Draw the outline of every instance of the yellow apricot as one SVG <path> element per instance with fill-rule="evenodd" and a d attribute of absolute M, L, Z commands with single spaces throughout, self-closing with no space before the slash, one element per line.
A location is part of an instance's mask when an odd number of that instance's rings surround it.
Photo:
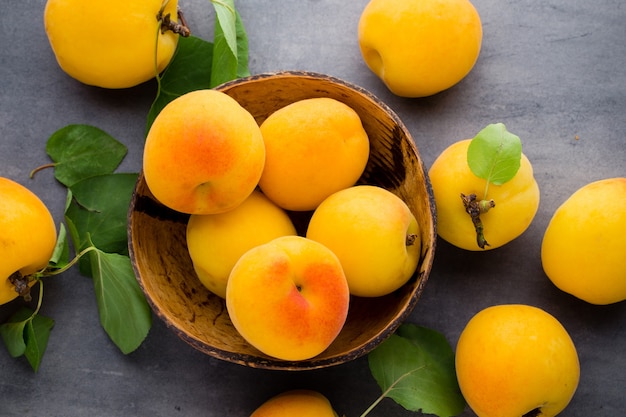
<path fill-rule="evenodd" d="M 272 397 L 260 406 L 252 413 L 250 417 L 292 417 L 296 416 L 301 417 L 338 417 L 328 399 L 322 394 L 316 391 L 299 389 L 287 391 Z"/>
<path fill-rule="evenodd" d="M 405 97 L 422 97 L 435 94 L 453 86 L 463 79 L 473 68 L 480 52 L 482 40 L 482 26 L 479 14 L 469 0 L 371 0 L 362 12 L 358 28 L 358 39 L 363 58 L 368 67 L 379 77 L 394 94 Z"/>
<path fill-rule="evenodd" d="M 47 207 L 34 193 L 23 186 L 9 179 L 0 177 L 0 237 L 0 299 L 0 306 L 14 299 L 19 295 L 10 277 L 15 276 L 19 278 L 33 274 L 46 267 L 53 252 L 56 242 L 56 228 L 54 220 Z"/>
<path fill-rule="evenodd" d="M 543 269 L 550 280 L 562 290 L 592 304 L 604 305 L 626 300 L 626 178 L 619 177 L 594 181 L 580 188 L 558 207 L 548 225 L 542 241 L 541 254 Z"/>
<path fill-rule="evenodd" d="M 326 197 L 336 191 L 353 185 L 360 177 L 367 163 L 369 155 L 369 140 L 358 114 L 346 104 L 330 98 L 313 98 L 295 102 L 274 112 L 260 126 L 266 146 L 266 164 L 258 186 L 274 202 L 285 209 L 299 211 L 312 210 Z"/>
<path fill-rule="evenodd" d="M 265 163 L 265 148 L 260 129 L 252 115 L 235 100 L 223 92 L 207 89 L 194 91 L 183 95 L 167 104 L 155 119 L 149 131 L 144 145 L 143 168 L 146 183 L 156 199 L 171 209 L 190 214 L 213 214 L 231 210 L 243 202 L 256 188 Z"/>
<path fill-rule="evenodd" d="M 281 236 L 297 234 L 294 225 L 286 212 L 277 206 L 259 191 L 254 191 L 246 200 L 237 207 L 224 213 L 201 215 L 191 215 L 187 227 L 186 237 L 188 249 L 195 270 L 201 282 L 211 291 L 220 297 L 225 298 L 228 278 L 232 268 L 241 256 L 247 250 Z"/>
<path fill-rule="evenodd" d="M 308 225 L 306 237 L 321 243 L 333 251 L 339 259 L 346 275 L 351 294 L 364 297 L 376 297 L 388 294 L 398 289 L 410 279 L 417 267 L 421 249 L 419 238 L 415 240 L 419 233 L 419 226 L 415 217 L 404 201 L 393 193 L 381 187 L 369 185 L 357 185 L 337 192 L 325 199 L 315 210 Z"/>
<path fill-rule="evenodd" d="M 45 30 L 52 49 L 61 68 L 70 76 L 85 84 L 114 89 L 131 87 L 152 79 L 168 65 L 175 51 L 179 36 L 171 31 L 162 32 L 160 23 L 157 17 L 161 9 L 163 16 L 169 15 L 171 20 L 176 21 L 178 0 L 88 0 L 48 0 L 44 12 Z"/>
<path fill-rule="evenodd" d="M 519 304 L 488 306 L 471 318 L 462 332 L 457 343 L 455 361 L 459 387 L 469 406 L 479 417 L 528 416 L 552 417 L 561 412 L 569 403 L 577 388 L 580 374 L 580 366 L 575 346 L 567 331 L 555 317 L 540 308 Z"/>
<path fill-rule="evenodd" d="M 482 250 L 477 244 L 475 227 L 470 217 L 466 212 L 460 194 L 468 195 L 474 193 L 482 200 L 487 180 L 478 177 L 472 172 L 467 162 L 467 150 L 471 140 L 467 139 L 452 144 L 439 155 L 430 168 L 429 173 L 437 210 L 437 232 L 441 238 L 458 247 L 467 250 Z M 523 233 L 530 225 L 538 209 L 540 198 L 539 187 L 533 175 L 532 165 L 526 156 L 522 154 L 520 167 L 513 179 L 501 185 L 490 184 L 488 188 L 488 199 L 493 199 L 496 206 L 480 216 L 484 227 L 484 235 L 489 245 L 483 249 L 487 250 L 497 248 L 511 241 Z"/>

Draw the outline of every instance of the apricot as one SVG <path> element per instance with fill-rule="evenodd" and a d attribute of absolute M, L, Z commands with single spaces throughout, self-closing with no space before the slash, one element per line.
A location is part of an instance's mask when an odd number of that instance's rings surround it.
<path fill-rule="evenodd" d="M 429 171 L 437 212 L 437 232 L 442 239 L 460 248 L 467 250 L 486 250 L 498 248 L 518 237 L 529 227 L 538 209 L 540 198 L 539 188 L 533 174 L 532 165 L 524 153 L 521 157 L 520 167 L 513 179 L 500 185 L 489 184 L 489 199 L 494 200 L 496 206 L 480 216 L 483 226 L 484 235 L 489 245 L 481 249 L 477 243 L 475 226 L 466 211 L 460 195 L 462 193 L 466 195 L 475 194 L 481 199 L 485 189 L 486 180 L 478 177 L 471 171 L 467 161 L 467 152 L 471 139 L 455 142 L 447 148 L 436 158 Z"/>
<path fill-rule="evenodd" d="M 233 267 L 243 253 L 254 247 L 272 240 L 277 237 L 298 234 L 290 218 L 284 210 L 277 206 L 259 191 L 255 190 L 244 202 L 234 209 L 223 213 L 204 215 L 191 215 L 186 230 L 186 237 L 188 249 L 195 270 L 201 282 L 211 291 L 222 298 L 226 298 L 226 289 L 228 278 Z"/>
<path fill-rule="evenodd" d="M 372 297 L 386 295 L 396 290 L 406 283 L 416 270 L 420 254 L 419 226 L 415 217 L 404 201 L 393 193 L 381 187 L 369 185 L 358 185 L 336 192 L 324 200 L 313 213 L 307 228 L 307 238 L 320 242 L 334 252 L 339 259 L 346 275 L 351 294 L 359 296 Z"/>
<path fill-rule="evenodd" d="M 211 214 L 224 212 L 233 209 L 243 202 L 256 188 L 265 164 L 265 148 L 261 132 L 253 116 L 234 99 L 222 92 L 207 89 L 194 91 L 180 96 L 166 105 L 154 120 L 146 138 L 143 157 L 143 172 L 146 183 L 156 199 L 171 209 L 188 214 Z"/>
<path fill-rule="evenodd" d="M 544 234 L 541 250 L 542 265 L 547 276 L 559 289 L 592 304 L 604 305 L 626 300 L 626 177 L 617 177 L 592 182 L 580 188 L 558 207 L 551 219 Z"/>
<path fill-rule="evenodd" d="M 38 272 L 47 266 L 55 247 L 57 234 L 54 220 L 49 210 L 39 197 L 22 185 L 9 179 L 0 177 L 0 235 L 0 290 L 0 305 L 11 301 L 19 296 L 21 292 L 28 293 L 28 287 L 34 282 L 27 282 L 29 276 Z"/>
<path fill-rule="evenodd" d="M 361 175 L 369 159 L 369 139 L 358 114 L 346 104 L 330 98 L 313 98 L 298 101 L 282 108 L 271 114 L 260 126 L 266 146 L 266 165 L 259 182 L 260 189 L 274 202 L 285 209 L 297 211 L 312 210 L 326 197 L 336 191 L 354 185 Z"/>
<path fill-rule="evenodd" d="M 405 97 L 420 97 L 429 96 L 447 89 L 461 81 L 473 68 L 478 58 L 482 42 L 482 26 L 479 14 L 470 1 L 466 0 L 371 0 L 362 11 L 358 26 L 358 40 L 362 56 L 369 69 L 380 78 L 393 94 Z"/>
<path fill-rule="evenodd" d="M 471 409 L 480 417 L 523 416 L 551 417 L 557 415 L 568 405 L 576 390 L 579 382 L 580 368 L 577 352 L 573 342 L 566 330 L 556 318 L 540 308 L 519 304 L 488 306 L 471 318 L 460 335 L 456 349 L 456 367 L 458 382 L 462 393 Z"/>
<path fill-rule="evenodd" d="M 123 0 L 48 0 L 44 12 L 44 20 L 45 30 L 51 47 L 62 70 L 75 79 L 85 84 L 111 89 L 128 88 L 152 79 L 168 65 L 177 47 L 178 35 L 170 31 L 161 31 L 160 26 L 159 15 L 168 16 L 171 21 L 176 21 L 178 0 L 135 0 L 131 1 Z"/>
<path fill-rule="evenodd" d="M 265 354 L 279 359 L 297 361 L 311 358 L 323 352 L 334 340 L 342 329 L 347 316 L 350 296 L 347 281 L 340 263 L 332 251 L 319 243 L 301 236 L 284 236 L 253 248 L 243 254 L 233 268 L 228 280 L 226 292 L 226 306 L 234 326 L 244 339 Z"/>
<path fill-rule="evenodd" d="M 253 412 L 250 417 L 291 417 L 295 416 L 302 417 L 337 417 L 336 411 L 334 411 L 330 402 L 324 395 L 316 391 L 301 389 L 297 389 L 284 392 L 273 397 L 266 401 Z"/>

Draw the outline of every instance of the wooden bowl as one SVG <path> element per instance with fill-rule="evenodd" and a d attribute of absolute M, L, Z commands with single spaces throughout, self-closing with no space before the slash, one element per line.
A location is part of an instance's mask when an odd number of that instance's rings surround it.
<path fill-rule="evenodd" d="M 418 220 L 421 228 L 421 257 L 417 270 L 408 283 L 393 293 L 383 297 L 373 298 L 352 297 L 347 320 L 342 331 L 328 349 L 314 358 L 300 361 L 285 361 L 266 356 L 246 342 L 238 333 L 230 321 L 224 300 L 208 291 L 199 281 L 194 271 L 186 246 L 186 227 L 188 216 L 168 209 L 155 200 L 140 173 L 129 210 L 128 225 L 130 258 L 139 283 L 156 315 L 181 338 L 195 348 L 213 357 L 255 368 L 287 370 L 302 370 L 320 368 L 348 362 L 368 353 L 394 332 L 412 311 L 422 292 L 432 266 L 436 240 L 436 221 L 434 199 L 427 174 L 410 133 L 391 109 L 365 90 L 338 79 L 323 75 L 305 72 L 282 72 L 252 76 L 227 83 L 216 88 L 234 98 L 261 123 L 269 114 L 286 105 L 301 99 L 316 97 L 330 97 L 346 103 L 359 114 L 371 141 L 371 153 L 369 161 L 359 183 L 382 186 L 399 196 L 406 202 Z M 302 227 L 307 220 L 306 215 L 302 213 L 293 220 Z"/>

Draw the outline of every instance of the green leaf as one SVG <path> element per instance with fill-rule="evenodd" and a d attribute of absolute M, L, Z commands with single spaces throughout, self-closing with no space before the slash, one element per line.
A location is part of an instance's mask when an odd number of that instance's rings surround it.
<path fill-rule="evenodd" d="M 507 131 L 505 125 L 501 123 L 488 125 L 475 136 L 470 143 L 467 154 L 467 161 L 472 172 L 477 176 L 484 179 L 489 183 L 500 185 L 512 179 L 519 170 L 522 152 L 522 145 L 519 137 Z"/>
<path fill-rule="evenodd" d="M 54 324 L 54 320 L 50 318 L 37 314 L 32 317 L 26 325 L 25 332 L 26 347 L 25 348 L 24 355 L 35 372 L 37 372 L 41 363 L 44 354 L 47 347 L 49 337 Z"/>
<path fill-rule="evenodd" d="M 239 14 L 235 8 L 233 0 L 223 0 L 219 1 L 212 1 L 216 14 L 214 41 L 213 59 L 211 75 L 211 88 L 239 77 L 249 75 L 248 64 L 248 42 L 247 37 L 243 23 Z"/>
<path fill-rule="evenodd" d="M 7 322 L 0 325 L 0 334 L 9 353 L 13 357 L 18 357 L 24 354 L 26 347 L 26 342 L 24 336 L 24 330 L 27 323 L 35 312 L 25 307 L 23 307 L 9 318 Z"/>
<path fill-rule="evenodd" d="M 368 359 L 371 372 L 383 392 L 383 396 L 389 397 L 408 410 L 442 416 L 454 416 L 462 413 L 465 407 L 465 401 L 457 384 L 454 362 L 454 353 L 444 336 L 433 330 L 409 324 L 403 324 L 397 332 L 370 353 Z"/>
<path fill-rule="evenodd" d="M 179 38 L 177 49 L 169 65 L 162 75 L 159 82 L 159 91 L 149 111 L 147 121 L 147 131 L 159 112 L 171 101 L 187 92 L 211 88 L 210 79 L 213 50 L 213 44 L 193 36 Z"/>
<path fill-rule="evenodd" d="M 236 11 L 236 19 L 237 49 L 237 53 L 238 67 L 235 79 L 236 78 L 246 77 L 251 75 L 249 67 L 249 47 L 247 34 L 242 20 L 240 15 L 238 11 Z"/>
<path fill-rule="evenodd" d="M 127 147 L 102 130 L 93 126 L 78 124 L 66 126 L 56 131 L 48 140 L 46 146 L 46 151 L 55 164 L 55 178 L 60 182 L 68 187 L 81 180 L 92 176 L 111 173 L 117 168 L 127 153 Z"/>
<path fill-rule="evenodd" d="M 67 238 L 67 231 L 64 224 L 60 222 L 59 229 L 56 244 L 52 255 L 49 261 L 49 266 L 56 268 L 62 268 L 66 266 L 69 262 L 70 254 L 69 242 Z"/>
<path fill-rule="evenodd" d="M 99 249 L 109 253 L 118 253 L 124 255 L 128 253 L 127 229 L 127 219 L 128 209 L 137 178 L 137 173 L 115 173 L 87 178 L 73 185 L 70 189 L 73 198 L 65 213 L 66 222 L 70 231 L 75 248 L 80 251 L 91 245 L 88 240 L 93 239 L 93 244 Z M 83 258 L 79 261 L 81 273 L 89 275 L 89 262 Z"/>
<path fill-rule="evenodd" d="M 117 254 L 106 253 L 97 249 L 89 253 L 97 303 L 101 324 L 111 339 L 125 355 L 133 351 L 143 342 L 152 324 L 151 310 L 136 279 L 129 257 Z"/>
<path fill-rule="evenodd" d="M 46 349 L 51 330 L 54 325 L 54 321 L 50 318 L 36 314 L 33 310 L 23 307 L 10 317 L 8 321 L 0 326 L 0 334 L 7 349 L 12 357 L 18 357 L 24 355 L 35 372 L 38 371 L 43 355 Z"/>

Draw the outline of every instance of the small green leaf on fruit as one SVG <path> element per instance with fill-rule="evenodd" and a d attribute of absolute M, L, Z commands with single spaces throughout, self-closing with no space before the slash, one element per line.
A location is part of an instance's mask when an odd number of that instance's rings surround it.
<path fill-rule="evenodd" d="M 124 158 L 127 152 L 127 147 L 102 130 L 93 126 L 78 124 L 66 126 L 56 131 L 48 140 L 46 146 L 46 151 L 54 163 L 55 178 L 64 185 L 68 187 L 81 180 L 90 177 L 114 172 Z"/>
<path fill-rule="evenodd" d="M 441 416 L 454 416 L 462 413 L 465 407 L 465 401 L 461 393 L 457 382 L 454 363 L 454 354 L 451 347 L 443 335 L 433 330 L 410 324 L 403 324 L 397 332 L 371 352 L 368 356 L 370 370 L 385 396 L 391 398 L 409 411 L 421 412 Z"/>
<path fill-rule="evenodd" d="M 477 176 L 484 179 L 489 183 L 500 185 L 512 179 L 516 174 L 520 167 L 522 151 L 521 139 L 508 131 L 503 123 L 498 123 L 489 125 L 479 132 L 471 141 L 467 153 L 467 162 L 472 172 Z"/>
<path fill-rule="evenodd" d="M 151 310 L 136 279 L 129 257 L 117 254 L 109 253 L 96 249 L 88 253 L 91 263 L 91 268 L 101 325 L 112 340 L 125 355 L 133 351 L 143 342 L 152 324 Z"/>

